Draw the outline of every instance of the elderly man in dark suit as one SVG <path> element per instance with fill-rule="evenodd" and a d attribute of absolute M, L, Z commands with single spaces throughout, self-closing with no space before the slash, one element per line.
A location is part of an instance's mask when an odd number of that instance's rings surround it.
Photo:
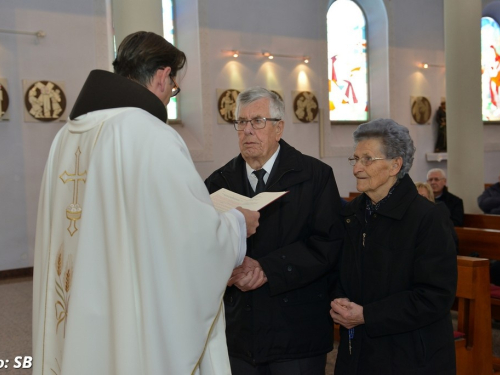
<path fill-rule="evenodd" d="M 232 372 L 239 375 L 255 375 L 259 374 L 282 375 L 300 374 L 325 375 L 326 353 L 332 350 L 333 338 L 333 322 L 329 315 L 329 299 L 338 273 L 336 269 L 340 253 L 343 232 L 339 217 L 341 202 L 332 169 L 317 159 L 304 155 L 281 139 L 284 128 L 284 104 L 277 95 L 263 88 L 257 87 L 242 92 L 237 100 L 235 128 L 238 135 L 241 154 L 213 173 L 205 182 L 211 194 L 222 188 L 250 197 L 262 191 L 289 191 L 286 195 L 261 210 L 260 225 L 255 235 L 247 241 L 247 255 L 242 266 L 233 272 L 224 296 L 227 328 L 226 332 Z"/>
<path fill-rule="evenodd" d="M 449 210 L 451 219 L 455 226 L 463 226 L 464 210 L 463 200 L 449 192 L 446 183 L 447 183 L 446 174 L 442 169 L 436 168 L 428 171 L 427 176 L 427 181 L 431 186 L 434 194 L 435 200 L 445 203 Z"/>

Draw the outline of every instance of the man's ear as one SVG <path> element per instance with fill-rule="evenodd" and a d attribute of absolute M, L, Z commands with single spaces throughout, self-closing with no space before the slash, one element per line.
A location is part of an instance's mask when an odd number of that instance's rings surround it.
<path fill-rule="evenodd" d="M 170 77 L 171 69 L 170 67 L 167 67 L 163 69 L 158 69 L 155 74 L 155 79 L 157 79 L 156 83 L 161 92 L 164 92 L 167 88 L 170 81 Z"/>
<path fill-rule="evenodd" d="M 281 120 L 275 125 L 276 137 L 278 141 L 279 141 L 282 135 L 284 130 L 285 124 L 283 120 Z"/>

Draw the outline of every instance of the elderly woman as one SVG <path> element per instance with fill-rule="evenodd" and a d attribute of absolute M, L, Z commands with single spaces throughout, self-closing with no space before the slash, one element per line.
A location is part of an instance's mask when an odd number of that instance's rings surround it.
<path fill-rule="evenodd" d="M 361 195 L 347 204 L 342 213 L 346 232 L 340 278 L 330 312 L 335 322 L 341 324 L 340 339 L 335 374 L 455 374 L 455 353 L 450 309 L 455 297 L 457 278 L 456 254 L 452 236 L 443 211 L 419 194 L 408 173 L 412 165 L 415 149 L 407 129 L 389 119 L 379 119 L 360 125 L 354 133 L 355 149 L 353 157 L 349 158 Z"/>

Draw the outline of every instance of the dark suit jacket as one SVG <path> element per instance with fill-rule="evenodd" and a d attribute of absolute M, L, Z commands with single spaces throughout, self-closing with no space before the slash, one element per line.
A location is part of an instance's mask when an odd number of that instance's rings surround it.
<path fill-rule="evenodd" d="M 332 288 L 338 274 L 336 270 L 343 238 L 343 230 L 340 217 L 341 202 L 331 167 L 314 158 L 304 155 L 281 140 L 279 153 L 266 186 L 265 191 L 289 191 L 286 195 L 262 209 L 257 232 L 247 240 L 247 255 L 259 261 L 268 279 L 267 283 L 254 291 L 242 292 L 235 286 L 227 288 L 224 298 L 226 317 L 226 332 L 229 354 L 252 363 L 272 362 L 276 360 L 312 357 L 332 351 L 333 341 L 333 323 L 329 314 Z M 245 168 L 246 164 L 240 154 L 210 176 L 205 182 L 211 194 L 222 187 L 247 196 L 252 195 Z"/>
<path fill-rule="evenodd" d="M 493 214 L 500 215 L 500 183 L 496 183 L 487 189 L 478 197 L 477 202 L 478 200 L 478 205 L 484 213 L 489 214 Z"/>
<path fill-rule="evenodd" d="M 438 198 L 436 198 L 436 201 L 440 201 L 446 204 L 450 212 L 450 216 L 452 221 L 455 226 L 463 226 L 464 214 L 464 209 L 463 200 L 449 192 L 445 185 L 442 195 Z"/>

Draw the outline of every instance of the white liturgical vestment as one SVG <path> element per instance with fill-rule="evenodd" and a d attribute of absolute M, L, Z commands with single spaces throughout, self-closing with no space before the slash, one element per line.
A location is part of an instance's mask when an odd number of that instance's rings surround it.
<path fill-rule="evenodd" d="M 172 128 L 142 109 L 134 108 L 119 108 L 90 112 L 68 122 L 57 135 L 52 145 L 42 183 L 38 215 L 35 252 L 34 279 L 33 350 L 34 374 L 55 375 L 187 375 L 191 374 L 210 375 L 230 374 L 226 342 L 222 297 L 233 268 L 242 262 L 246 248 L 246 232 L 243 215 L 231 213 L 220 214 L 214 209 L 205 185 L 196 171 L 184 142 Z"/>

